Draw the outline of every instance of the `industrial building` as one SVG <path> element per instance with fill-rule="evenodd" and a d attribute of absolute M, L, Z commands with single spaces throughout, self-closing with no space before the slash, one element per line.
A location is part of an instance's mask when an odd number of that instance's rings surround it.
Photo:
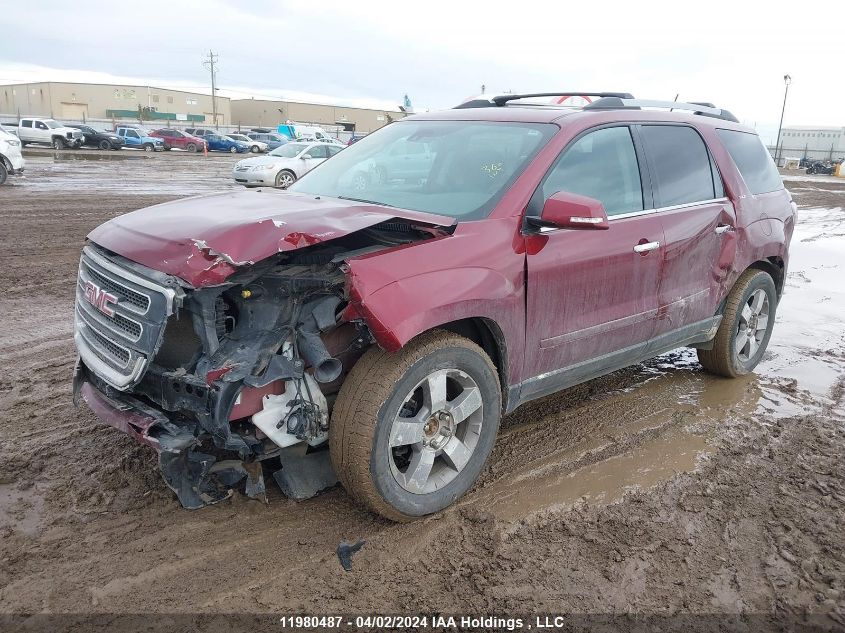
<path fill-rule="evenodd" d="M 780 138 L 780 157 L 799 158 L 807 158 L 819 160 L 833 160 L 845 157 L 845 127 L 792 126 L 783 128 Z M 772 148 L 773 154 L 777 153 Z"/>
<path fill-rule="evenodd" d="M 204 124 L 214 127 L 214 106 L 211 95 L 153 86 L 56 82 L 0 85 L 0 117 L 11 119 L 27 115 L 50 117 L 65 121 L 143 120 L 155 125 Z M 216 100 L 217 126 L 227 129 L 242 127 L 273 127 L 288 121 L 359 133 L 368 133 L 406 115 L 398 107 L 394 110 L 380 110 L 279 100 L 253 99 L 231 99 L 219 96 Z"/>
<path fill-rule="evenodd" d="M 58 82 L 42 82 L 38 83 L 0 85 L 0 116 L 42 116 L 74 121 L 120 119 L 139 119 L 162 122 L 177 122 L 214 124 L 212 99 L 210 95 L 152 86 L 74 83 Z M 217 125 L 229 125 L 231 116 L 228 98 L 217 97 Z"/>

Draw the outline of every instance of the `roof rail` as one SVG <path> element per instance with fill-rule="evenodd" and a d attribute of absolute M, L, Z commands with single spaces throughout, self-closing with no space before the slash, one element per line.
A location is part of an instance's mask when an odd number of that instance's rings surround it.
<path fill-rule="evenodd" d="M 619 92 L 551 92 L 547 93 L 538 93 L 508 94 L 496 95 L 489 98 L 475 98 L 455 106 L 454 109 L 478 108 L 483 107 L 501 107 L 506 105 L 510 101 L 528 98 L 547 97 L 581 97 L 586 96 L 604 98 L 633 99 L 633 95 L 629 93 Z"/>
<path fill-rule="evenodd" d="M 733 114 L 726 110 L 714 107 L 712 103 L 696 102 L 691 103 L 655 100 L 645 100 L 629 98 L 619 98 L 615 97 L 603 98 L 584 107 L 584 110 L 638 109 L 647 108 L 658 108 L 663 109 L 691 111 L 695 114 L 735 122 L 740 122 Z"/>

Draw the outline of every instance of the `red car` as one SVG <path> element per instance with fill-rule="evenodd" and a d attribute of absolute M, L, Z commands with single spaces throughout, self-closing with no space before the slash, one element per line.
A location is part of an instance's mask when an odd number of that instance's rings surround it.
<path fill-rule="evenodd" d="M 203 151 L 206 145 L 203 139 L 190 135 L 180 130 L 175 129 L 163 128 L 151 132 L 149 136 L 160 138 L 164 141 L 165 146 L 165 150 L 170 150 L 173 148 L 179 148 L 193 153 Z"/>
<path fill-rule="evenodd" d="M 390 519 L 407 520 L 444 509 L 470 488 L 489 457 L 502 415 L 531 400 L 683 346 L 695 347 L 704 369 L 729 378 L 752 371 L 766 350 L 784 283 L 796 209 L 759 137 L 727 112 L 708 105 L 638 101 L 623 93 L 599 93 L 594 103 L 579 109 L 531 103 L 548 95 L 509 95 L 472 101 L 450 111 L 412 116 L 381 129 L 317 167 L 286 190 L 260 189 L 172 202 L 115 218 L 92 231 L 81 258 L 74 334 L 80 357 L 73 390 L 106 422 L 159 451 L 162 474 L 185 507 L 194 508 L 226 498 L 239 478 L 250 496 L 264 496 L 264 467 L 291 498 L 304 498 L 339 481 L 354 498 Z M 373 177 L 375 165 L 414 162 L 413 177 Z"/>

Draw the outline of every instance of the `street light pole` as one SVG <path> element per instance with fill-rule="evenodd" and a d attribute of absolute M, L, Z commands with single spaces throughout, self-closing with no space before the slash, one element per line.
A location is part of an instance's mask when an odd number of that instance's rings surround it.
<path fill-rule="evenodd" d="M 775 159 L 776 165 L 779 165 L 780 153 L 780 142 L 782 126 L 788 93 L 789 86 L 792 80 L 790 74 L 784 75 L 785 90 L 782 111 L 779 126 L 776 142 L 775 154 Z"/>

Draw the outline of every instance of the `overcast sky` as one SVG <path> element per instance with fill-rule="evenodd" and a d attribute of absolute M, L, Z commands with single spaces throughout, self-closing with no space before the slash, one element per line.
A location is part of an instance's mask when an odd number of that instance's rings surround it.
<path fill-rule="evenodd" d="M 780 115 L 786 72 L 793 76 L 784 124 L 845 126 L 845 2 L 815 2 L 672 1 L 618 2 L 611 0 L 573 2 L 523 0 L 517 3 L 441 1 L 225 0 L 150 0 L 134 5 L 104 0 L 38 0 L 22 10 L 3 10 L 0 44 L 0 84 L 48 79 L 111 82 L 113 77 L 174 87 L 206 85 L 209 77 L 201 62 L 210 47 L 220 56 L 219 84 L 229 96 L 330 97 L 351 105 L 397 106 L 407 92 L 417 110 L 448 108 L 487 87 L 489 92 L 571 90 L 628 91 L 641 98 L 711 101 L 728 109 L 772 141 Z"/>

